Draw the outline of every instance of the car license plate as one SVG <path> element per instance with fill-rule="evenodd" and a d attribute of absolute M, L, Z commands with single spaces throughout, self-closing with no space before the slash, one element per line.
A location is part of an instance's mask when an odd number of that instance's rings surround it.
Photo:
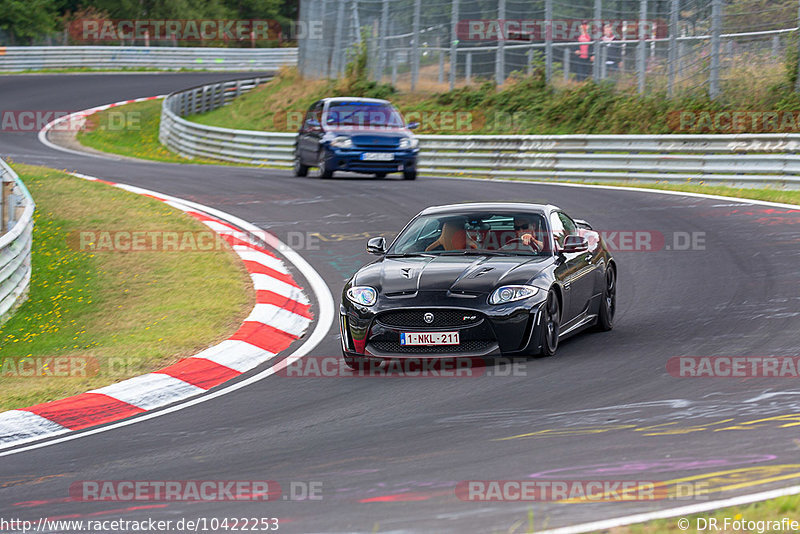
<path fill-rule="evenodd" d="M 394 154 L 389 152 L 385 152 L 373 153 L 366 152 L 361 154 L 361 159 L 368 161 L 394 161 Z"/>
<path fill-rule="evenodd" d="M 460 345 L 459 332 L 441 332 L 415 333 L 411 333 L 400 333 L 400 344 L 403 346 L 425 346 L 448 345 Z"/>

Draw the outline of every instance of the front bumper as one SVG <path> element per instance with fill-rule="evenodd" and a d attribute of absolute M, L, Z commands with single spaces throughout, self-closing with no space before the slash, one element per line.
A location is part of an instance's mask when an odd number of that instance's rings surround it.
<path fill-rule="evenodd" d="M 467 307 L 462 296 L 458 298 L 427 295 L 402 305 L 385 301 L 402 299 L 383 299 L 370 308 L 363 307 L 344 301 L 340 308 L 340 328 L 343 352 L 347 357 L 372 357 L 382 359 L 474 357 L 487 358 L 530 354 L 539 351 L 538 327 L 540 322 L 542 303 L 533 298 L 503 306 Z M 400 333 L 405 332 L 443 332 L 458 331 L 460 339 L 459 345 L 447 346 L 404 346 L 400 344 Z M 431 326 L 423 326 L 419 320 L 414 320 L 428 312 L 445 319 Z M 397 320 L 398 315 L 409 319 Z M 463 316 L 471 318 L 464 322 Z"/>
<path fill-rule="evenodd" d="M 336 171 L 345 171 L 361 173 L 387 173 L 408 171 L 416 169 L 418 149 L 403 150 L 380 148 L 359 148 L 343 149 L 328 147 L 325 152 L 326 168 Z M 381 153 L 392 154 L 392 161 L 371 161 L 362 159 L 363 153 Z"/>

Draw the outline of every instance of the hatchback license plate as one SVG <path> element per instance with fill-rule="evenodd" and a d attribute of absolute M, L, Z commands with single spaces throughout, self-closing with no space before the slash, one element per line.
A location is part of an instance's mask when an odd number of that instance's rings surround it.
<path fill-rule="evenodd" d="M 410 332 L 412 333 L 400 333 L 400 344 L 403 346 L 426 346 L 449 345 L 460 345 L 459 332 L 441 332 L 419 333 Z"/>
<path fill-rule="evenodd" d="M 361 154 L 361 159 L 367 161 L 394 161 L 394 154 L 385 152 L 373 153 L 366 152 Z"/>

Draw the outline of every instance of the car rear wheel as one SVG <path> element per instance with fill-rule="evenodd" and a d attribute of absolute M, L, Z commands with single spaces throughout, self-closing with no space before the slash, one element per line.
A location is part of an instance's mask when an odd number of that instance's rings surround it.
<path fill-rule="evenodd" d="M 551 289 L 548 293 L 547 299 L 543 311 L 543 315 L 541 327 L 541 345 L 540 356 L 554 356 L 558 348 L 560 327 L 561 312 L 559 300 L 555 290 Z"/>
<path fill-rule="evenodd" d="M 405 180 L 415 180 L 417 177 L 417 173 L 416 169 L 412 170 L 408 170 L 403 172 L 403 176 Z"/>
<path fill-rule="evenodd" d="M 299 154 L 295 154 L 294 159 L 293 165 L 294 175 L 297 177 L 306 177 L 308 173 L 309 167 L 303 164 Z"/>
<path fill-rule="evenodd" d="M 598 328 L 602 331 L 607 331 L 612 330 L 616 308 L 616 280 L 617 282 L 615 267 L 610 264 L 606 271 L 605 284 L 598 321 Z"/>

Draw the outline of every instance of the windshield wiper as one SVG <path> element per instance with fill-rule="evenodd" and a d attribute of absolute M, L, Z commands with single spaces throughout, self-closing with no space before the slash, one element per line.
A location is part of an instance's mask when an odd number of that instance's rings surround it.
<path fill-rule="evenodd" d="M 410 252 L 408 253 L 396 253 L 386 254 L 386 257 L 392 258 L 399 257 L 433 257 L 434 254 L 427 252 Z"/>
<path fill-rule="evenodd" d="M 533 255 L 534 253 L 516 251 L 486 250 L 473 249 L 469 250 L 449 251 L 440 252 L 440 255 L 477 255 L 500 256 Z"/>

